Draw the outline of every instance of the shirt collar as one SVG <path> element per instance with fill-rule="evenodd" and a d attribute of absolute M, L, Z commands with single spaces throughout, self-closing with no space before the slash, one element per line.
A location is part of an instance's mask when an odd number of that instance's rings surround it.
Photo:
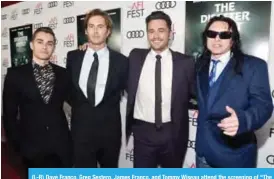
<path fill-rule="evenodd" d="M 32 61 L 32 66 L 34 67 L 38 67 L 42 68 L 48 66 L 52 67 L 51 66 L 51 63 L 49 62 L 43 66 L 42 66 L 34 61 L 33 59 Z"/>
<path fill-rule="evenodd" d="M 101 49 L 97 51 L 96 51 L 93 49 L 89 47 L 88 46 L 87 52 L 93 54 L 96 52 L 98 56 L 99 60 L 101 56 L 102 58 L 108 51 L 108 49 L 106 45 L 105 47 L 104 47 Z"/>
<path fill-rule="evenodd" d="M 155 57 L 157 55 L 159 55 L 163 58 L 167 56 L 170 52 L 169 48 L 166 49 L 159 54 L 158 54 L 152 49 L 151 48 L 150 54 Z"/>
<path fill-rule="evenodd" d="M 218 60 L 220 60 L 220 64 L 221 63 L 224 65 L 228 63 L 231 58 L 232 53 L 230 52 L 232 51 L 229 51 L 227 52 L 217 59 L 215 57 L 214 59 L 212 55 L 211 58 L 211 59 Z"/>

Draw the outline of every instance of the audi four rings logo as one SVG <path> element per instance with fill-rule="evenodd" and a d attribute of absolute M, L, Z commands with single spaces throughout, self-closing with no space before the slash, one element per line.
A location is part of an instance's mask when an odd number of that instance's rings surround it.
<path fill-rule="evenodd" d="M 8 19 L 7 18 L 7 14 L 3 14 L 2 16 L 1 14 L 1 19 L 4 20 Z"/>
<path fill-rule="evenodd" d="M 27 9 L 22 9 L 22 15 L 26 15 L 30 13 L 30 8 L 25 8 Z"/>
<path fill-rule="evenodd" d="M 196 149 L 195 148 L 195 141 L 189 140 L 188 141 L 188 148 Z"/>
<path fill-rule="evenodd" d="M 268 155 L 266 159 L 267 163 L 271 165 L 274 165 L 274 155 Z"/>
<path fill-rule="evenodd" d="M 155 7 L 157 10 L 166 9 L 174 8 L 176 6 L 177 2 L 175 1 L 160 1 L 156 3 L 155 6 Z"/>
<path fill-rule="evenodd" d="M 128 31 L 126 35 L 127 38 L 129 39 L 136 38 L 140 38 L 144 37 L 144 33 L 145 34 L 143 30 L 135 30 L 133 31 Z"/>
<path fill-rule="evenodd" d="M 48 3 L 48 8 L 51 8 L 59 6 L 58 5 L 58 1 L 52 1 Z"/>
<path fill-rule="evenodd" d="M 73 23 L 75 21 L 75 17 L 71 16 L 73 17 L 67 17 L 63 19 L 63 23 L 66 24 Z"/>
<path fill-rule="evenodd" d="M 270 128 L 269 137 L 273 137 L 272 136 L 274 133 L 274 128 Z"/>

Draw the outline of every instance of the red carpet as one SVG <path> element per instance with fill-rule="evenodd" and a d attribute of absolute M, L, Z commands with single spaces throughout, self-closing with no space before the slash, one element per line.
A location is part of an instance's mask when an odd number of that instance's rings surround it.
<path fill-rule="evenodd" d="M 6 143 L 1 142 L 1 167 L 2 165 L 1 172 L 1 179 L 24 179 L 23 174 L 23 166 L 19 158 L 20 157 L 17 157 L 7 145 Z"/>

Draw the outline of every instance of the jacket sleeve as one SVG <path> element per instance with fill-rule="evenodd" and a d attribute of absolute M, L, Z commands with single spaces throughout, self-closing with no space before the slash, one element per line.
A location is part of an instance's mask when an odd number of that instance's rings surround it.
<path fill-rule="evenodd" d="M 190 58 L 190 63 L 188 64 L 190 64 L 188 68 L 189 70 L 189 75 L 188 79 L 189 83 L 190 99 L 188 108 L 191 109 L 195 109 L 195 111 L 198 107 L 196 95 L 197 91 L 196 77 L 195 62 L 193 58 Z"/>
<path fill-rule="evenodd" d="M 249 106 L 246 110 L 235 110 L 236 113 L 239 121 L 239 128 L 237 132 L 237 134 L 239 134 L 247 132 L 254 131 L 262 127 L 272 115 L 273 107 L 273 105 L 271 97 L 269 81 L 267 65 L 264 61 L 256 65 L 256 67 L 253 73 L 251 78 L 248 92 Z"/>
<path fill-rule="evenodd" d="M 7 74 L 5 78 L 3 92 L 3 99 L 2 97 L 3 103 L 3 120 L 4 130 L 5 130 L 8 141 L 9 142 L 13 145 L 14 149 L 17 150 L 19 146 L 19 137 L 18 122 L 17 118 L 18 114 L 19 100 L 20 98 L 18 89 L 18 85 L 16 85 L 16 81 L 18 81 L 14 69 L 9 68 Z"/>
<path fill-rule="evenodd" d="M 72 57 L 71 52 L 68 52 L 67 55 L 66 70 L 67 73 L 66 74 L 68 79 L 67 88 L 68 92 L 67 90 L 67 95 L 66 102 L 71 106 L 72 106 L 73 96 L 73 90 L 72 75 L 71 63 Z"/>

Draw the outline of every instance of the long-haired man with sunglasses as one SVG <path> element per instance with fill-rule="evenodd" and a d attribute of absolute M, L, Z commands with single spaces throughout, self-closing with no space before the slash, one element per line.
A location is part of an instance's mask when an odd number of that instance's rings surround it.
<path fill-rule="evenodd" d="M 272 100 L 271 99 L 267 65 L 265 61 L 258 58 L 244 54 L 240 48 L 240 35 L 238 31 L 236 23 L 231 19 L 223 16 L 218 16 L 211 19 L 206 26 L 203 35 L 204 50 L 197 62 L 197 91 L 199 111 L 197 132 L 196 139 L 196 166 L 200 168 L 216 167 L 235 168 L 256 167 L 257 147 L 254 131 L 262 127 L 271 116 L 273 108 Z"/>

